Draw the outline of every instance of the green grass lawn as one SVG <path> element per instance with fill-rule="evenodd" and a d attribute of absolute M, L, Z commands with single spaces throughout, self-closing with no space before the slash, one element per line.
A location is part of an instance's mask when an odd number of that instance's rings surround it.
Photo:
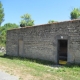
<path fill-rule="evenodd" d="M 25 59 L 13 57 L 3 56 L 2 52 L 0 55 L 0 69 L 9 73 L 12 75 L 15 75 L 19 77 L 20 79 L 21 80 L 80 80 L 80 66 L 78 65 L 69 65 L 63 66 L 56 68 L 58 67 L 53 67 L 49 66 L 51 64 L 53 63 L 48 64 L 50 63 L 46 63 L 46 65 L 44 61 L 39 62 L 41 61 L 31 60 L 32 59 L 27 59 L 23 58 Z M 52 65 L 54 66 L 54 64 Z"/>

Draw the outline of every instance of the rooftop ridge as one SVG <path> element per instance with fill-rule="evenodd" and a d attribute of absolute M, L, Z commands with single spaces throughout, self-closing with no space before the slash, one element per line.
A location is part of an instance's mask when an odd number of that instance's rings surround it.
<path fill-rule="evenodd" d="M 57 22 L 49 23 L 37 25 L 29 26 L 23 27 L 12 29 L 10 30 L 16 30 L 26 28 L 31 28 L 29 27 L 33 28 L 32 27 L 40 26 L 44 26 L 54 24 L 62 23 L 67 22 L 71 22 L 80 21 L 80 19 L 74 19 L 72 20 L 63 21 Z"/>

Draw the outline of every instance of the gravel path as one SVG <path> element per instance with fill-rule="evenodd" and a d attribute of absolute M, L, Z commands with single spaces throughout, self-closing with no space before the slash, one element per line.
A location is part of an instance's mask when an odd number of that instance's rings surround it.
<path fill-rule="evenodd" d="M 15 76 L 14 76 L 2 71 L 0 71 L 0 80 L 19 80 L 19 78 Z"/>

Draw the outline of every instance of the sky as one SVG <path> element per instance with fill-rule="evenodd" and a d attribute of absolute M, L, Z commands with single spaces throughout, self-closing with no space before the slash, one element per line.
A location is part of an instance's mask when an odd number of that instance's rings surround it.
<path fill-rule="evenodd" d="M 21 16 L 27 13 L 31 15 L 31 17 L 34 21 L 35 25 L 44 24 L 48 23 L 49 20 L 59 21 L 63 21 L 70 20 L 70 13 L 73 9 L 74 8 L 80 8 L 80 0 L 0 0 L 2 2 L 4 10 L 5 15 L 4 19 L 6 20 L 1 24 L 4 25 L 6 23 L 15 23 L 19 25 L 21 20 Z"/>

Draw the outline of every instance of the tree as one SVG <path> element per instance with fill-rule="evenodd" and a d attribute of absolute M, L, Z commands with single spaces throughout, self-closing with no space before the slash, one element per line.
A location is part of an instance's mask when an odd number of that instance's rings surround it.
<path fill-rule="evenodd" d="M 5 25 L 1 27 L 4 28 L 6 30 L 17 28 L 19 27 L 17 24 L 13 23 L 5 23 L 7 24 L 3 24 Z"/>
<path fill-rule="evenodd" d="M 53 23 L 58 21 L 50 20 L 49 19 L 48 23 Z"/>
<path fill-rule="evenodd" d="M 4 20 L 4 9 L 2 4 L 0 0 L 0 27 L 1 25 Z"/>
<path fill-rule="evenodd" d="M 16 28 L 20 27 L 16 24 L 14 23 L 7 23 L 5 24 L 3 25 L 5 26 L 0 27 L 0 44 L 5 44 L 6 42 L 6 34 L 7 30 L 8 30 Z"/>
<path fill-rule="evenodd" d="M 21 20 L 22 19 L 20 23 L 21 28 L 22 27 L 29 26 L 33 26 L 34 24 L 34 20 L 31 19 L 31 15 L 27 14 L 23 14 L 25 15 L 21 16 Z"/>
<path fill-rule="evenodd" d="M 78 19 L 80 16 L 80 9 L 79 8 L 74 8 L 71 12 L 70 14 L 70 18 L 73 19 Z"/>

